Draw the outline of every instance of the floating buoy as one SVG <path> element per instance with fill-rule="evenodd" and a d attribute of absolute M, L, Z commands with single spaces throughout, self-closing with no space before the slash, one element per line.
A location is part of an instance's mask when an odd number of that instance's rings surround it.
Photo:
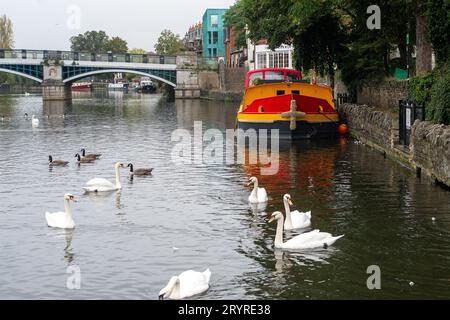
<path fill-rule="evenodd" d="M 349 130 L 348 126 L 345 124 L 340 124 L 338 128 L 338 130 L 339 134 L 344 135 L 348 134 Z"/>

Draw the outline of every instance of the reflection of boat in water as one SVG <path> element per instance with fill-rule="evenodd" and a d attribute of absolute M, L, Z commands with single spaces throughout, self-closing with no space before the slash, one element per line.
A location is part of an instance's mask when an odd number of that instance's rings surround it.
<path fill-rule="evenodd" d="M 302 82 L 302 76 L 300 72 L 295 70 L 274 68 L 255 70 L 248 72 L 246 80 L 244 97 L 237 116 L 238 127 L 243 130 L 252 129 L 258 130 L 263 129 L 279 129 L 280 137 L 285 139 L 322 137 L 337 136 L 339 117 L 334 105 L 331 87 Z"/>
<path fill-rule="evenodd" d="M 73 83 L 71 87 L 73 91 L 90 91 L 91 89 L 91 83 L 89 82 L 75 82 L 77 83 Z"/>

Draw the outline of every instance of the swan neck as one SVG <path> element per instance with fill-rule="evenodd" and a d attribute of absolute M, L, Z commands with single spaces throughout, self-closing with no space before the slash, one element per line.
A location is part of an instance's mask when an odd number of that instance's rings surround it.
<path fill-rule="evenodd" d="M 120 172 L 119 165 L 118 167 L 117 165 L 115 169 L 116 173 L 115 171 L 116 177 L 116 187 L 119 189 L 121 189 Z"/>
<path fill-rule="evenodd" d="M 277 227 L 275 239 L 275 247 L 281 247 L 283 244 L 283 229 L 284 219 L 282 216 L 277 222 Z"/>
<path fill-rule="evenodd" d="M 287 199 L 284 199 L 284 203 L 286 214 L 286 222 L 288 225 L 292 225 L 292 223 L 290 207 L 289 203 Z"/>
<path fill-rule="evenodd" d="M 70 200 L 66 199 L 65 198 L 64 204 L 65 212 L 68 218 L 72 219 L 72 214 L 70 204 Z"/>

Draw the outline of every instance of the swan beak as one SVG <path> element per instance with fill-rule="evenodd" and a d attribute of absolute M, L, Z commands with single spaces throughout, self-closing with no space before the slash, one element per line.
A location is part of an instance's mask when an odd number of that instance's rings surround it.
<path fill-rule="evenodd" d="M 290 206 L 293 206 L 293 203 L 290 199 L 288 202 Z"/>
<path fill-rule="evenodd" d="M 269 221 L 269 223 L 271 223 L 275 221 L 275 218 L 271 218 Z"/>
<path fill-rule="evenodd" d="M 160 295 L 159 296 L 158 300 L 164 300 L 164 294 Z"/>

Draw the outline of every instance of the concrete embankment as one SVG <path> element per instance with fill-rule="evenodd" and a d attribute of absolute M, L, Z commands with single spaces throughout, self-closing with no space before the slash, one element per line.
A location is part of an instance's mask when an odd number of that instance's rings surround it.
<path fill-rule="evenodd" d="M 351 133 L 355 138 L 394 159 L 399 161 L 419 173 L 423 173 L 430 177 L 436 181 L 450 187 L 450 126 L 436 125 L 429 122 L 416 121 L 412 127 L 409 148 L 404 148 L 399 145 L 399 124 L 398 115 L 387 111 L 379 111 L 365 105 L 343 104 L 338 109 L 342 120 L 348 124 Z"/>

